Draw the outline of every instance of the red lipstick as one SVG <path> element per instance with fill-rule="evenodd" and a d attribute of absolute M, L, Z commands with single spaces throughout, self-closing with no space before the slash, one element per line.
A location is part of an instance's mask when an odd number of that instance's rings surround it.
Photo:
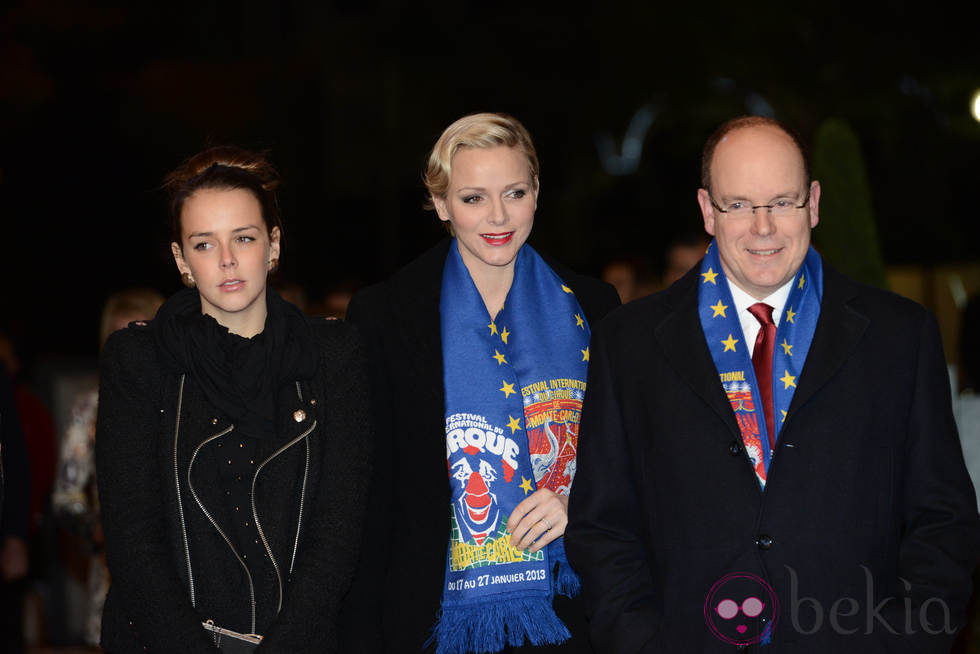
<path fill-rule="evenodd" d="M 514 234 L 513 230 L 508 232 L 498 233 L 481 233 L 480 236 L 489 246 L 501 246 L 510 242 Z"/>

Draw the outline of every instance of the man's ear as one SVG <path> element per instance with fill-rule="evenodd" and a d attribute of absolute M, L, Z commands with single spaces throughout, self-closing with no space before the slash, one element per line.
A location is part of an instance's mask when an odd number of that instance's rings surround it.
<path fill-rule="evenodd" d="M 715 236 L 715 211 L 712 205 L 710 195 L 706 189 L 700 188 L 697 193 L 697 198 L 703 218 L 705 231 L 711 236 Z"/>
<path fill-rule="evenodd" d="M 815 180 L 810 183 L 810 197 L 808 205 L 810 217 L 810 226 L 812 230 L 819 222 L 819 202 L 821 190 L 819 182 Z"/>

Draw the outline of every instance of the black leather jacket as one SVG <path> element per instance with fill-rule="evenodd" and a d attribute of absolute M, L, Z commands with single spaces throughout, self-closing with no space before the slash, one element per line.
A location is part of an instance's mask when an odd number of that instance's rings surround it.
<path fill-rule="evenodd" d="M 261 652 L 332 651 L 336 646 L 335 623 L 341 599 L 351 583 L 364 515 L 372 438 L 368 413 L 368 393 L 359 340 L 350 325 L 320 319 L 312 322 L 319 347 L 320 367 L 311 381 L 286 385 L 279 390 L 277 434 L 258 443 L 253 476 L 240 482 L 250 484 L 251 506 L 241 507 L 255 522 L 260 560 L 246 556 L 236 540 L 218 468 L 223 447 L 236 447 L 234 427 L 211 407 L 190 375 L 160 375 L 150 325 L 132 325 L 109 340 L 103 354 L 96 446 L 97 469 L 111 583 L 103 617 L 102 646 L 111 652 L 148 651 L 183 652 L 213 651 L 213 642 L 200 625 L 205 620 L 242 633 L 262 633 Z"/>

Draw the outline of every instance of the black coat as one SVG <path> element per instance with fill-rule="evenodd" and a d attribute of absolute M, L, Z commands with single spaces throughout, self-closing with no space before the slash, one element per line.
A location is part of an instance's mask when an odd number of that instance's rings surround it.
<path fill-rule="evenodd" d="M 18 414 L 12 381 L 8 376 L 6 368 L 0 362 L 0 546 L 5 538 L 14 537 L 27 541 L 29 528 L 30 506 L 29 463 L 24 435 Z"/>
<path fill-rule="evenodd" d="M 447 477 L 444 422 L 445 408 L 439 304 L 443 269 L 451 241 L 446 239 L 383 283 L 362 290 L 351 302 L 347 319 L 356 324 L 365 340 L 374 388 L 379 439 L 370 514 L 357 580 L 345 609 L 342 638 L 345 652 L 421 652 L 439 611 L 444 580 L 450 521 L 450 488 Z M 573 290 L 591 326 L 619 303 L 614 289 L 607 284 L 571 272 L 552 261 L 547 262 Z M 561 617 L 565 604 L 559 596 L 555 603 Z"/>
<path fill-rule="evenodd" d="M 248 577 L 236 554 L 209 520 L 210 513 L 234 543 L 234 528 L 224 520 L 227 507 L 218 470 L 222 449 L 237 446 L 233 428 L 206 400 L 192 377 L 161 374 L 151 326 L 133 325 L 109 338 L 103 352 L 96 445 L 97 472 L 108 563 L 112 581 L 104 609 L 102 643 L 109 652 L 183 652 L 215 651 L 201 624 L 203 619 L 239 632 L 250 632 L 252 611 Z M 368 412 L 369 394 L 360 343 L 353 329 L 339 321 L 311 320 L 320 364 L 313 379 L 279 389 L 277 434 L 258 443 L 254 505 L 280 574 L 262 549 L 262 561 L 248 560 L 255 597 L 257 625 L 270 625 L 259 651 L 280 652 L 320 652 L 336 650 L 336 620 L 341 599 L 349 587 L 357 558 L 357 546 L 366 504 L 372 434 Z M 282 577 L 282 608 L 276 616 Z M 197 608 L 190 600 L 192 586 Z"/>
<path fill-rule="evenodd" d="M 632 303 L 608 316 L 594 335 L 580 438 L 578 475 L 571 497 L 566 546 L 571 562 L 582 575 L 593 643 L 603 653 L 732 652 L 734 647 L 716 638 L 705 624 L 704 602 L 713 584 L 728 573 L 745 572 L 768 581 L 782 609 L 770 645 L 749 650 L 763 652 L 948 652 L 953 636 L 924 634 L 919 617 L 924 605 L 933 629 L 941 628 L 945 604 L 953 627 L 961 627 L 979 551 L 977 509 L 951 413 L 950 389 L 936 322 L 921 306 L 889 293 L 850 281 L 825 264 L 823 301 L 811 347 L 776 445 L 764 493 L 758 485 L 703 334 L 697 312 L 699 267 L 663 293 Z M 911 583 L 910 616 L 915 636 L 895 636 L 877 619 L 880 614 L 897 632 L 905 629 L 906 609 L 901 578 Z"/>

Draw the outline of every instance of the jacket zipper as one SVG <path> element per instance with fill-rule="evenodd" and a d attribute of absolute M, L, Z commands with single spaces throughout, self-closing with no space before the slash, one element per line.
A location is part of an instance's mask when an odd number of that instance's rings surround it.
<path fill-rule="evenodd" d="M 299 512 L 297 526 L 289 571 L 290 576 L 293 572 L 300 534 L 305 500 L 305 495 L 310 464 L 310 457 L 311 457 L 309 440 L 305 441 L 306 459 L 303 481 L 301 489 Z M 301 404 L 303 403 L 303 395 L 299 380 L 295 382 L 298 398 Z"/>
<path fill-rule="evenodd" d="M 193 487 L 191 480 L 192 467 L 199 452 L 204 445 L 234 430 L 234 424 L 229 427 L 201 442 L 195 449 L 188 465 L 187 477 L 188 489 L 201 510 L 226 543 L 246 573 L 249 585 L 251 610 L 251 626 L 250 633 L 256 633 L 256 601 L 252 577 L 247 566 L 232 544 L 230 540 L 200 500 Z"/>
<path fill-rule="evenodd" d="M 263 461 L 254 472 L 251 488 L 251 505 L 254 522 L 266 551 L 275 570 L 277 577 L 279 596 L 276 614 L 281 610 L 283 596 L 282 581 L 280 569 L 265 535 L 258 516 L 255 499 L 255 488 L 258 476 L 265 465 L 298 442 L 306 438 L 318 426 L 315 418 L 310 427 L 302 434 L 283 446 Z M 304 478 L 300 501 L 300 520 L 302 516 L 302 509 L 305 496 L 306 474 L 304 474 Z M 307 469 L 309 464 L 309 446 L 307 441 Z M 298 544 L 299 530 L 299 522 L 298 520 L 296 542 Z M 295 556 L 295 544 L 294 546 L 294 558 Z"/>
<path fill-rule="evenodd" d="M 180 489 L 180 484 L 178 462 L 178 441 L 180 425 L 185 374 L 180 376 L 176 415 L 174 437 L 174 471 L 177 501 L 188 574 L 190 596 L 192 607 L 196 608 L 196 600 L 194 582 L 185 520 Z"/>
<path fill-rule="evenodd" d="M 303 514 L 308 475 L 310 464 L 310 446 L 308 438 L 305 443 L 306 451 L 306 462 L 301 490 L 300 502 L 298 519 L 296 533 L 289 571 L 290 575 L 292 574 L 295 562 Z"/>
<path fill-rule="evenodd" d="M 179 386 L 174 437 L 174 470 L 178 509 L 188 574 L 191 605 L 196 608 L 196 598 L 185 518 L 181 494 L 178 461 L 178 443 L 185 375 L 181 374 Z M 226 429 L 205 440 L 195 448 L 188 466 L 188 489 L 201 510 L 221 536 L 244 569 L 249 582 L 251 607 L 251 632 L 255 633 L 256 605 L 253 582 L 249 569 L 231 543 L 230 540 L 198 497 L 191 482 L 191 470 L 197 455 L 202 447 L 213 440 L 230 432 L 235 428 L 233 424 Z M 254 496 L 255 486 L 259 472 L 267 463 L 300 440 L 307 438 L 317 425 L 316 419 L 307 431 L 282 447 L 261 463 L 253 476 L 251 498 L 253 517 L 266 551 L 269 556 L 277 575 L 279 598 L 277 613 L 281 610 L 282 600 L 282 583 L 280 570 L 266 538 L 258 518 Z M 298 520 L 289 572 L 293 572 L 301 528 L 310 463 L 310 444 L 306 439 L 306 453 L 304 474 L 300 498 Z M 296 381 L 297 393 L 302 402 L 302 393 L 299 382 Z"/>

